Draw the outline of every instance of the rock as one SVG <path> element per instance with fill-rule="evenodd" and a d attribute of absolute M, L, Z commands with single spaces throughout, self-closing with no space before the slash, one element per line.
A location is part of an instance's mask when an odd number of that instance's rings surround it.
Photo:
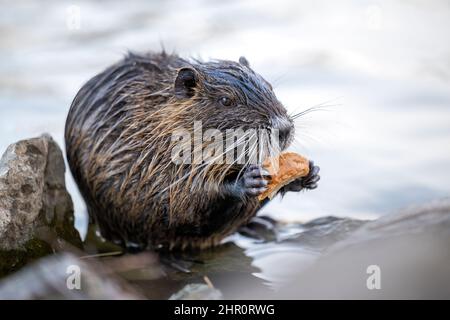
<path fill-rule="evenodd" d="M 112 274 L 111 270 L 93 260 L 81 259 L 71 254 L 65 253 L 61 253 L 41 259 L 33 264 L 29 265 L 12 275 L 0 281 L 0 299 L 143 299 L 142 295 L 125 282 Z"/>
<path fill-rule="evenodd" d="M 77 231 L 74 227 L 73 203 L 70 196 L 65 187 L 65 168 L 63 156 L 61 150 L 49 135 L 44 135 L 40 137 L 20 141 L 9 146 L 0 161 L 0 276 L 19 268 L 29 261 L 61 249 L 65 242 L 77 247 L 81 247 L 81 240 Z"/>
<path fill-rule="evenodd" d="M 208 285 L 204 284 L 192 283 L 194 284 L 188 284 L 179 291 L 171 296 L 168 300 L 217 300 L 224 299 L 220 291 L 214 288 L 209 287 Z"/>
<path fill-rule="evenodd" d="M 312 220 L 299 226 L 303 231 L 289 240 L 297 245 L 310 248 L 321 251 L 341 240 L 345 239 L 356 230 L 368 222 L 365 220 L 361 220 L 331 216 L 327 216 Z"/>
<path fill-rule="evenodd" d="M 257 216 L 250 221 L 247 225 L 240 228 L 238 232 L 242 236 L 256 240 L 262 243 L 267 243 L 276 241 L 279 242 L 290 243 L 315 250 L 323 250 L 340 240 L 344 239 L 352 232 L 367 222 L 367 220 L 361 220 L 331 216 L 326 216 L 314 219 L 306 223 L 283 223 L 266 216 Z"/>
<path fill-rule="evenodd" d="M 367 223 L 344 239 L 331 246 L 310 268 L 300 274 L 292 284 L 280 291 L 279 298 L 336 299 L 411 299 L 450 298 L 450 200 L 447 199 L 393 213 Z"/>

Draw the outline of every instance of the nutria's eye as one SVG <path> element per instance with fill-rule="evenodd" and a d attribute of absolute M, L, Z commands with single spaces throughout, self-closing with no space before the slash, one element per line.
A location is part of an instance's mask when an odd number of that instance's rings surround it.
<path fill-rule="evenodd" d="M 219 101 L 222 105 L 227 107 L 232 105 L 232 100 L 229 98 L 225 96 L 224 96 L 220 98 Z"/>

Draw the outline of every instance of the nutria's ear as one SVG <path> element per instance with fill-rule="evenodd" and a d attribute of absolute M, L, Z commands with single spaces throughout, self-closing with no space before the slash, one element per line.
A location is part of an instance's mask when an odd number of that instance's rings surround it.
<path fill-rule="evenodd" d="M 239 63 L 247 67 L 250 67 L 248 60 L 243 56 L 242 55 L 239 59 Z"/>
<path fill-rule="evenodd" d="M 187 67 L 181 68 L 178 72 L 175 82 L 174 86 L 175 90 L 175 95 L 180 98 L 188 98 L 193 97 L 195 93 L 194 88 L 197 86 L 198 78 L 196 71 L 194 69 Z"/>

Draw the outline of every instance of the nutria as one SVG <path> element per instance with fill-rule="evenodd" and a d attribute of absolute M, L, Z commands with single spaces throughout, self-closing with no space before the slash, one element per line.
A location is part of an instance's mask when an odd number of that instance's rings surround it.
<path fill-rule="evenodd" d="M 103 236 L 126 247 L 179 249 L 192 248 L 203 248 L 215 245 L 249 221 L 266 202 L 258 202 L 257 196 L 264 191 L 269 175 L 260 165 L 232 164 L 216 164 L 205 166 L 177 164 L 171 159 L 172 135 L 177 128 L 193 128 L 193 121 L 201 121 L 204 128 L 234 129 L 263 128 L 279 130 L 279 140 L 282 150 L 288 146 L 294 135 L 294 123 L 276 97 L 270 84 L 251 69 L 247 60 L 241 56 L 238 62 L 219 60 L 208 62 L 182 59 L 177 55 L 163 52 L 140 55 L 130 53 L 125 58 L 89 80 L 80 90 L 73 101 L 66 121 L 65 134 L 67 158 L 72 173 L 85 200 L 91 219 L 97 223 Z M 310 174 L 284 187 L 280 192 L 314 189 L 317 185 L 319 168 L 311 163 Z"/>

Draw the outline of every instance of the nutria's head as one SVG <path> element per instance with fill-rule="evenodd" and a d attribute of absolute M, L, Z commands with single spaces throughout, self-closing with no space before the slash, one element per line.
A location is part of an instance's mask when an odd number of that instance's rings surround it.
<path fill-rule="evenodd" d="M 237 62 L 222 60 L 210 62 L 200 62 L 178 69 L 174 85 L 176 98 L 183 103 L 188 103 L 192 113 L 196 115 L 196 120 L 201 120 L 204 128 L 216 128 L 221 130 L 241 128 L 245 130 L 250 129 L 278 130 L 279 144 L 281 149 L 285 149 L 291 142 L 294 132 L 294 124 L 284 107 L 275 96 L 271 84 L 251 69 L 247 60 L 243 56 Z"/>

